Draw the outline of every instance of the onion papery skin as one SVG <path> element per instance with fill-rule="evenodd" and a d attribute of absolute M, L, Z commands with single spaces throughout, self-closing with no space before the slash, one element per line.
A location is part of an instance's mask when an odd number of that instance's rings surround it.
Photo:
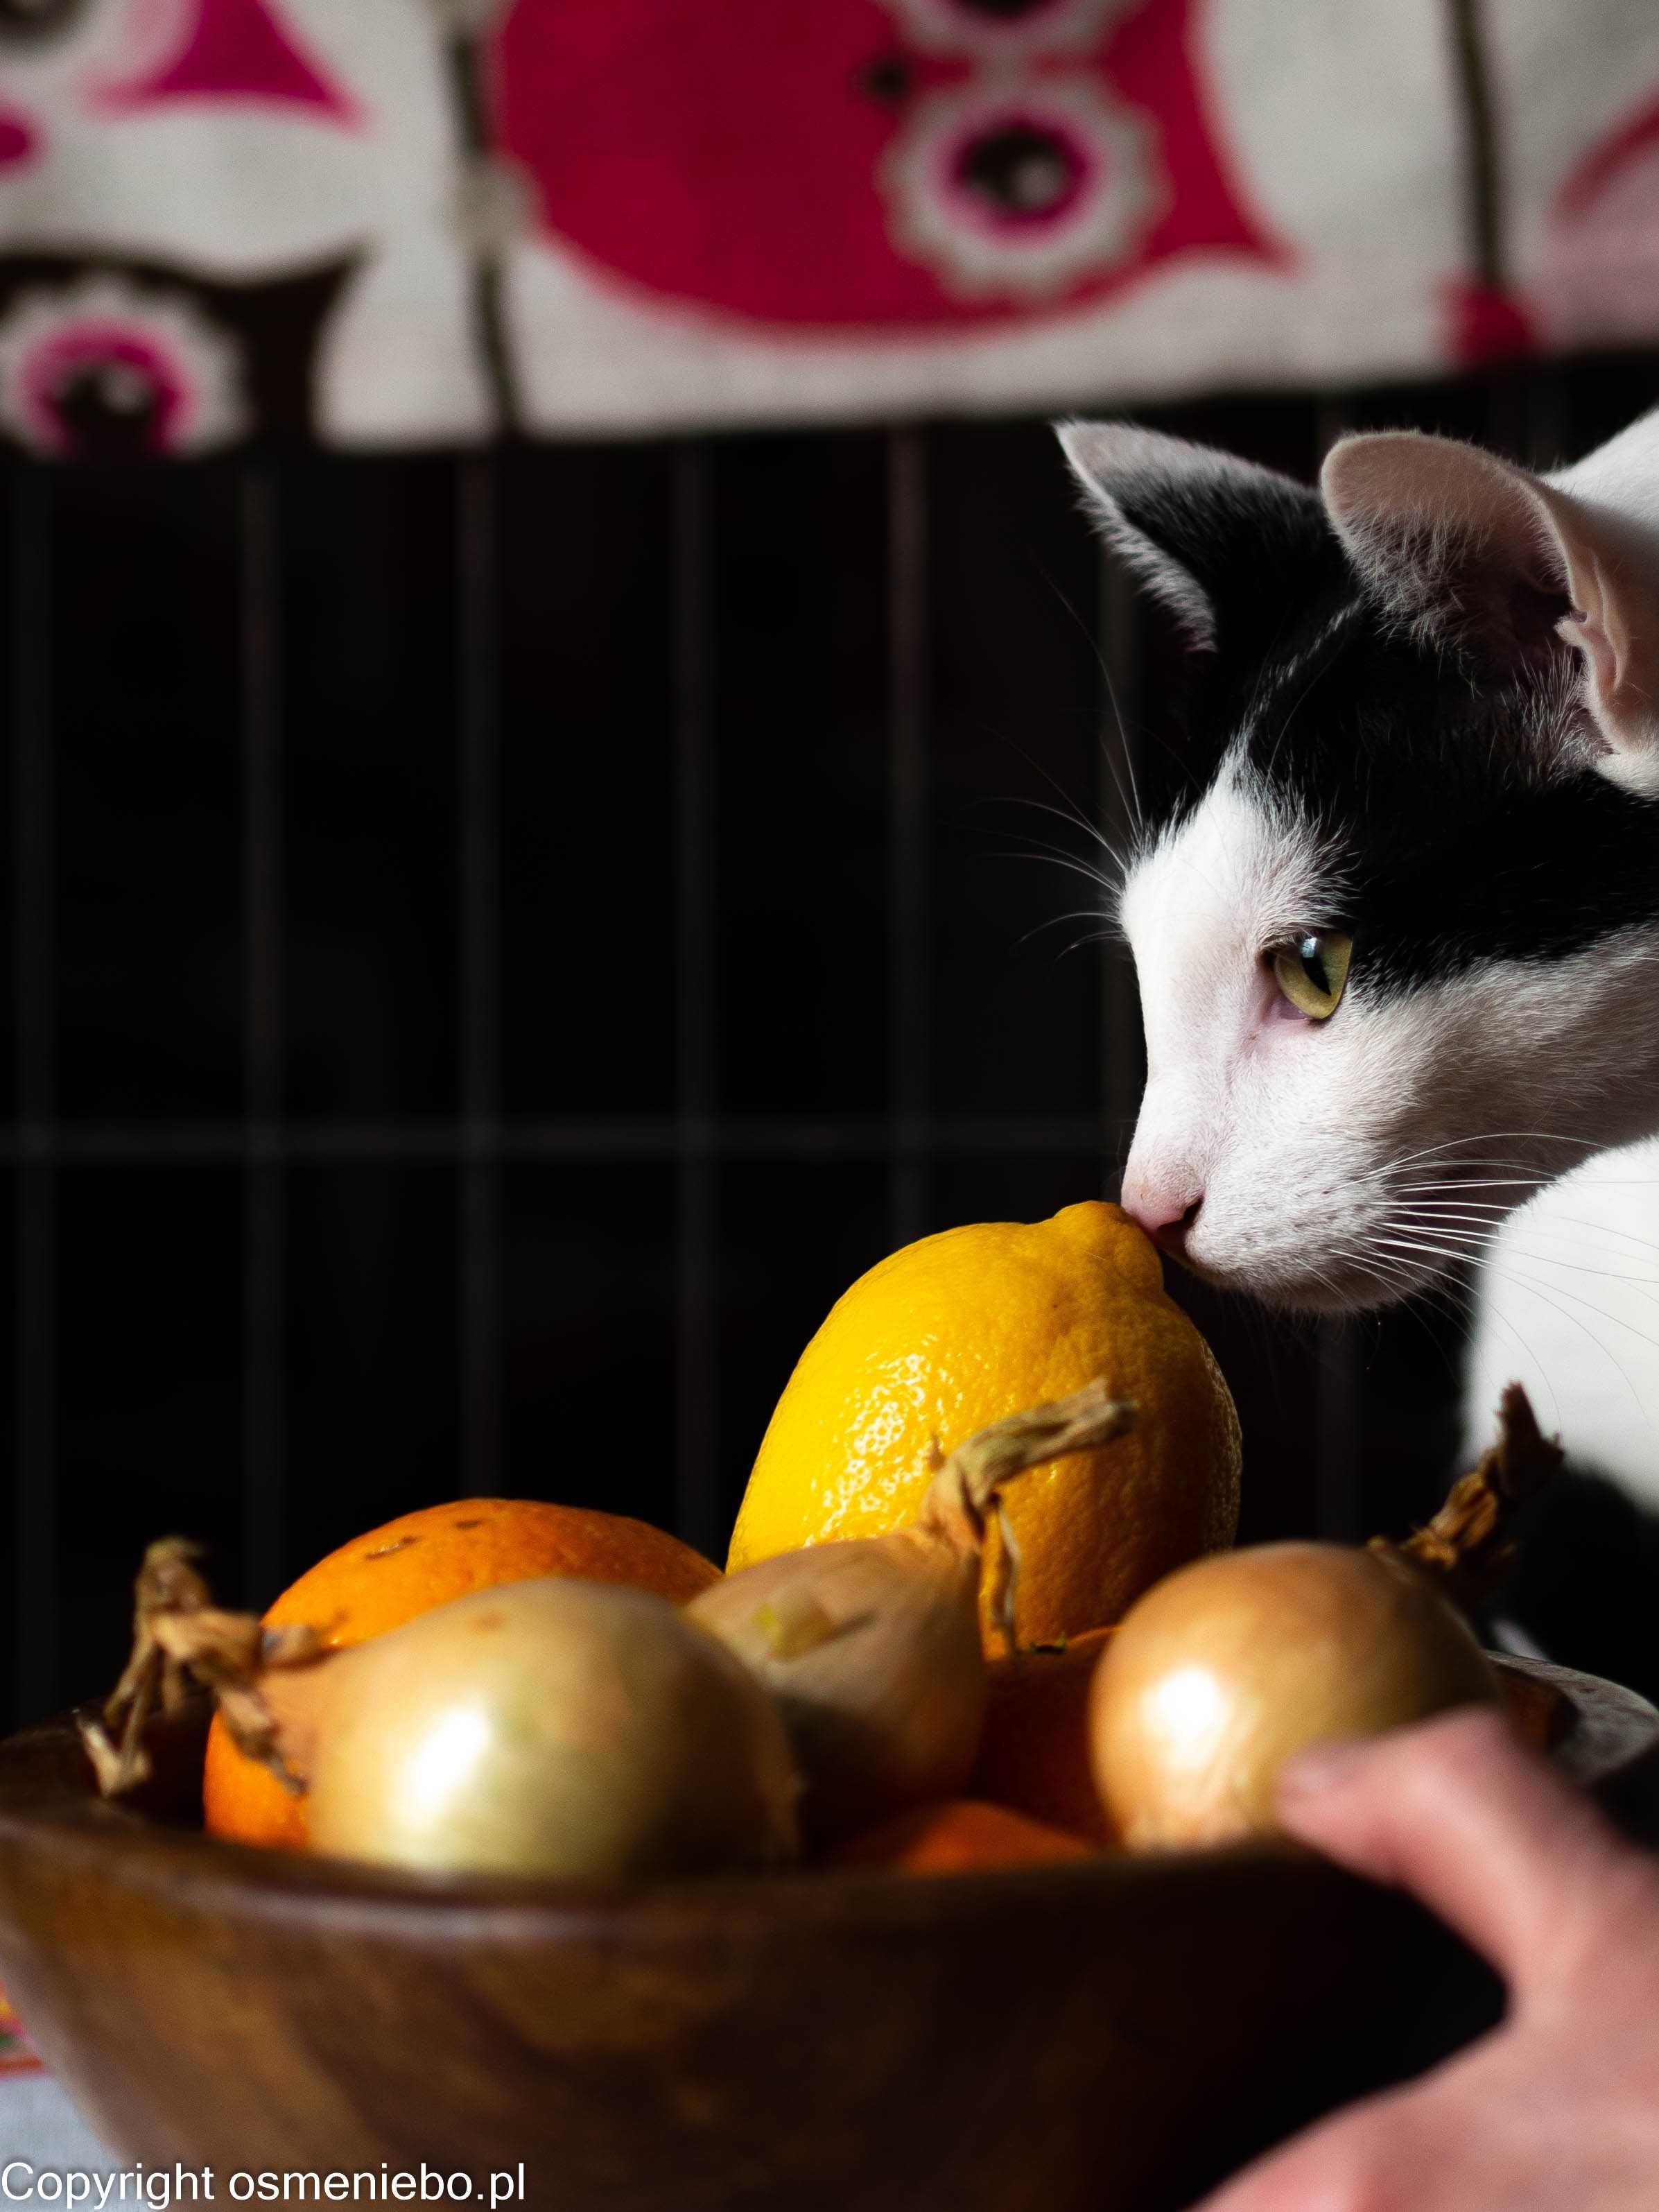
<path fill-rule="evenodd" d="M 690 1602 L 687 1613 L 726 1642 L 769 1691 L 782 1717 L 805 1783 L 803 1815 L 811 1836 L 820 1840 L 848 1832 L 908 1805 L 959 1794 L 977 1754 L 987 1698 L 987 1671 L 979 1624 L 980 1554 L 908 1529 L 878 1537 L 829 1543 L 775 1557 L 727 1577 Z"/>
<path fill-rule="evenodd" d="M 1279 1543 L 1212 1556 L 1170 1575 L 1131 1607 L 1106 1650 L 1091 1686 L 1089 1717 L 1090 1759 L 1097 1791 L 1114 1833 L 1132 1849 L 1214 1844 L 1276 1832 L 1275 1791 L 1280 1769 L 1297 1753 L 1322 1742 L 1369 1735 L 1462 1705 L 1500 1703 L 1499 1680 L 1467 1624 L 1416 1568 L 1383 1554 L 1323 1543 Z"/>
<path fill-rule="evenodd" d="M 562 1578 L 531 1581 L 469 1595 L 328 1661 L 316 1671 L 319 1686 L 309 1763 L 311 1848 L 325 1854 L 434 1871 L 527 1875 L 590 1881 L 630 1881 L 780 1864 L 799 1856 L 798 1780 L 783 1724 L 763 1686 L 718 1640 L 656 1595 Z"/>
<path fill-rule="evenodd" d="M 987 1664 L 976 1622 L 987 1516 L 1000 1510 L 1002 1487 L 1034 1467 L 1127 1434 L 1136 1424 L 1135 1405 L 1114 1397 L 1104 1376 L 1060 1398 L 1006 1417 L 974 1433 L 937 1468 L 914 1526 L 876 1536 L 811 1545 L 755 1563 L 697 1596 L 687 1610 L 727 1641 L 777 1698 L 807 1784 L 806 1820 L 816 1839 L 836 1835 L 920 1801 L 952 1796 L 963 1786 L 977 1753 L 988 1697 Z M 1001 1632 L 1014 1641 L 1017 1571 L 1007 1549 L 992 1601 Z"/>

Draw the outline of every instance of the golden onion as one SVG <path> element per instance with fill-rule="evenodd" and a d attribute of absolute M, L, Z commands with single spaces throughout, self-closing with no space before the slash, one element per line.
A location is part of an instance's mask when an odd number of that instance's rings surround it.
<path fill-rule="evenodd" d="M 784 1728 L 763 1688 L 719 1641 L 649 1592 L 554 1577 L 480 1591 L 440 1607 L 297 1676 L 317 1686 L 308 1764 L 310 1844 L 324 1853 L 437 1871 L 503 1873 L 602 1881 L 768 1866 L 798 1855 L 797 1779 Z"/>
<path fill-rule="evenodd" d="M 1413 1564 L 1395 1554 L 1313 1542 L 1283 1542 L 1209 1556 L 1166 1577 L 1131 1607 L 1103 1656 L 1091 1687 L 1089 1748 L 1096 1787 L 1115 1832 L 1133 1849 L 1210 1844 L 1274 1830 L 1276 1778 L 1292 1756 L 1322 1741 L 1368 1735 L 1460 1705 L 1499 1701 L 1498 1679 L 1466 1623 Z"/>

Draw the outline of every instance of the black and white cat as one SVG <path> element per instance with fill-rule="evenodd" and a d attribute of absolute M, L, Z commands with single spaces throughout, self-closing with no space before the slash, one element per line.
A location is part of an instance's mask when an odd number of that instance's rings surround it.
<path fill-rule="evenodd" d="M 1498 1383 L 1518 1375 L 1577 1450 L 1655 1502 L 1659 1488 L 1659 411 L 1571 468 L 1540 479 L 1468 446 L 1404 431 L 1350 437 L 1332 449 L 1317 491 L 1232 458 L 1123 424 L 1071 423 L 1060 436 L 1098 526 L 1181 626 L 1192 653 L 1194 728 L 1212 744 L 1213 772 L 1126 860 L 1119 915 L 1138 969 L 1150 1073 L 1124 1182 L 1124 1205 L 1200 1276 L 1283 1305 L 1332 1311 L 1377 1304 L 1419 1291 L 1472 1255 L 1487 1261 L 1471 1360 L 1471 1419 L 1484 1434 Z"/>

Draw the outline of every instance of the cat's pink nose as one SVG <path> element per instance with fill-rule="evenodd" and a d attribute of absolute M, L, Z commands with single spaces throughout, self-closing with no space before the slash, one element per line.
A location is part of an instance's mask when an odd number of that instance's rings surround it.
<path fill-rule="evenodd" d="M 1188 1235 L 1197 1220 L 1202 1204 L 1202 1194 L 1189 1195 L 1142 1188 L 1132 1191 L 1127 1185 L 1122 1201 L 1125 1209 L 1160 1247 L 1178 1259 L 1184 1258 Z"/>

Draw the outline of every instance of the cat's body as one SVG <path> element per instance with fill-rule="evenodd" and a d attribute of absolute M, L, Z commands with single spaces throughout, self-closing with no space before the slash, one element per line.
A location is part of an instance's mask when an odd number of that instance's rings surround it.
<path fill-rule="evenodd" d="M 1659 1497 L 1659 413 L 1547 481 L 1450 442 L 1397 433 L 1342 441 L 1326 465 L 1321 495 L 1246 465 L 1120 425 L 1072 425 L 1061 437 L 1097 521 L 1187 632 L 1195 684 L 1188 720 L 1208 760 L 1200 786 L 1128 859 L 1120 904 L 1140 984 L 1150 1078 L 1125 1176 L 1124 1201 L 1167 1247 L 1212 1281 L 1290 1306 L 1340 1311 L 1411 1294 L 1476 1257 L 1490 1261 L 1471 1370 L 1473 1405 L 1489 1408 L 1494 1382 L 1518 1373 L 1582 1449 Z"/>
<path fill-rule="evenodd" d="M 1644 1506 L 1659 1510 L 1659 1138 L 1595 1155 L 1559 1181 L 1549 1184 L 1499 1228 L 1479 1279 L 1467 1366 L 1461 1461 L 1468 1464 L 1490 1439 L 1491 1411 L 1503 1382 L 1516 1378 L 1527 1387 L 1544 1423 L 1570 1440 L 1575 1462 L 1612 1478 Z"/>

